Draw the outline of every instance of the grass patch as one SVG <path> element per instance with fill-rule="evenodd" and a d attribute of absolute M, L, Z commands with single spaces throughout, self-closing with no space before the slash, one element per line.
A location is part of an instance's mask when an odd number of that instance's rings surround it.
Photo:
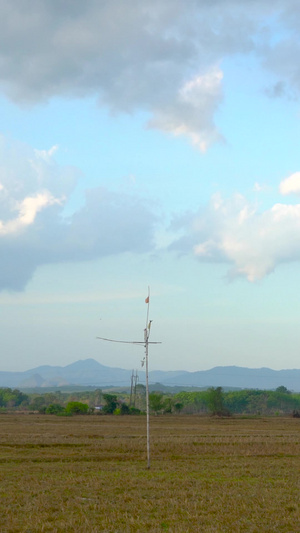
<path fill-rule="evenodd" d="M 151 422 L 151 470 L 146 469 L 146 448 L 145 421 L 143 417 L 74 417 L 65 419 L 48 416 L 21 416 L 0 414 L 0 498 L 1 532 L 102 532 L 106 533 L 153 532 L 185 533 L 190 532 L 283 532 L 300 531 L 299 486 L 299 447 L 300 421 L 292 418 L 236 419 L 221 420 L 192 416 L 152 417 Z"/>

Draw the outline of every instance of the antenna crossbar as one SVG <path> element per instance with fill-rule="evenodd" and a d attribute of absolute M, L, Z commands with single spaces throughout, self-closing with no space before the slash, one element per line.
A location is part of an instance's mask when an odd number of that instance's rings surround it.
<path fill-rule="evenodd" d="M 144 345 L 146 344 L 145 341 L 128 341 L 118 340 L 106 338 L 100 337 L 95 337 L 98 339 L 110 342 L 123 343 L 131 344 Z M 148 341 L 148 344 L 161 344 L 161 342 L 158 342 Z"/>

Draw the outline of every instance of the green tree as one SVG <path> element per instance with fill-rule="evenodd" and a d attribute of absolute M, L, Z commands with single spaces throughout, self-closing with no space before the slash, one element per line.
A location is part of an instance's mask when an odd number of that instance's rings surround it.
<path fill-rule="evenodd" d="M 117 396 L 109 394 L 103 394 L 103 398 L 106 403 L 106 404 L 103 408 L 103 412 L 107 414 L 113 414 L 118 405 L 118 403 Z"/>
<path fill-rule="evenodd" d="M 0 391 L 0 406 L 7 407 L 17 407 L 21 405 L 22 404 L 24 404 L 28 403 L 29 398 L 28 396 L 17 389 L 12 390 L 11 388 L 1 388 Z"/>
<path fill-rule="evenodd" d="M 184 409 L 186 413 L 190 413 L 207 412 L 207 391 L 191 391 L 187 392 L 183 391 L 179 393 L 174 396 L 174 403 L 178 402 L 182 404 Z"/>
<path fill-rule="evenodd" d="M 48 414 L 54 414 L 56 415 L 63 412 L 65 410 L 63 406 L 60 404 L 51 404 L 45 409 L 45 413 Z"/>
<path fill-rule="evenodd" d="M 141 410 L 135 407 L 132 406 L 129 408 L 130 412 L 129 414 L 133 415 L 137 415 L 141 414 Z"/>
<path fill-rule="evenodd" d="M 87 404 L 81 402 L 73 401 L 68 403 L 65 409 L 66 413 L 71 414 L 87 414 L 89 407 Z"/>
<path fill-rule="evenodd" d="M 184 406 L 185 405 L 181 402 L 175 402 L 174 404 L 174 408 L 176 413 L 180 413 Z"/>
<path fill-rule="evenodd" d="M 102 391 L 101 389 L 97 389 L 93 392 L 92 397 L 92 406 L 99 406 L 101 404 L 102 400 L 102 395 L 103 397 Z"/>
<path fill-rule="evenodd" d="M 163 398 L 163 394 L 158 392 L 151 392 L 149 395 L 149 404 L 151 411 L 154 411 L 156 415 L 157 414 L 163 409 L 164 405 Z"/>
<path fill-rule="evenodd" d="M 286 387 L 282 385 L 283 386 L 280 386 L 276 388 L 276 392 L 279 393 L 291 394 L 291 390 L 290 392 Z"/>
<path fill-rule="evenodd" d="M 222 387 L 210 387 L 212 388 L 208 389 L 207 396 L 207 405 L 209 410 L 212 415 L 223 416 L 228 416 L 230 412 L 226 408 L 224 402 L 224 398 L 223 391 Z"/>
<path fill-rule="evenodd" d="M 225 406 L 233 413 L 248 413 L 248 407 L 250 400 L 249 390 L 240 390 L 238 391 L 230 391 L 225 394 Z"/>
<path fill-rule="evenodd" d="M 33 398 L 30 404 L 30 409 L 34 411 L 38 411 L 44 408 L 45 408 L 46 411 L 46 401 L 44 396 L 42 394 L 41 396 L 37 396 Z"/>
<path fill-rule="evenodd" d="M 121 403 L 120 410 L 120 414 L 123 415 L 128 415 L 130 414 L 130 410 L 129 406 L 125 403 Z"/>
<path fill-rule="evenodd" d="M 163 412 L 164 414 L 168 414 L 172 413 L 173 406 L 173 402 L 172 398 L 168 397 L 166 397 L 163 402 Z"/>

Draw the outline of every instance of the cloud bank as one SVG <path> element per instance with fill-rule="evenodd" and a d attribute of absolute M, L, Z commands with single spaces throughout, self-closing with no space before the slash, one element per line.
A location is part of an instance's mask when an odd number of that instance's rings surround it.
<path fill-rule="evenodd" d="M 39 265 L 65 261 L 81 261 L 128 252 L 141 253 L 152 249 L 155 227 L 157 220 L 154 212 L 143 199 L 122 193 L 111 192 L 104 188 L 98 188 L 86 191 L 86 199 L 84 207 L 69 217 L 64 216 L 64 209 L 79 178 L 79 172 L 76 168 L 60 167 L 53 159 L 54 149 L 47 151 L 37 151 L 13 141 L 8 141 L 2 136 L 0 140 L 0 290 L 22 290 L 31 278 Z"/>
<path fill-rule="evenodd" d="M 113 112 L 132 113 L 138 109 L 150 114 L 149 125 L 175 135 L 184 135 L 202 151 L 222 136 L 215 125 L 214 116 L 223 98 L 222 81 L 222 61 L 236 55 L 250 54 L 275 76 L 273 85 L 267 88 L 272 97 L 299 93 L 300 82 L 299 51 L 299 5 L 291 0 L 244 0 L 216 0 L 209 2 L 177 0 L 132 0 L 90 1 L 72 0 L 61 1 L 32 0 L 30 7 L 22 0 L 11 2 L 0 0 L 0 87 L 7 96 L 21 105 L 34 104 L 56 96 L 75 97 L 97 96 L 100 104 L 106 106 Z"/>
<path fill-rule="evenodd" d="M 155 242 L 161 229 L 165 232 L 156 213 L 156 205 L 138 196 L 110 191 L 102 187 L 87 190 L 83 207 L 67 217 L 64 210 L 81 175 L 76 168 L 59 166 L 54 159 L 56 146 L 48 150 L 38 151 L 14 141 L 9 141 L 2 136 L 0 140 L 0 290 L 23 290 L 37 268 L 43 264 L 71 261 L 79 262 L 126 253 L 145 253 L 161 251 L 161 247 L 156 247 Z M 199 261 L 228 263 L 230 267 L 228 274 L 232 278 L 242 276 L 253 282 L 261 279 L 274 270 L 280 263 L 300 260 L 300 203 L 276 203 L 269 209 L 262 211 L 258 205 L 251 204 L 243 195 L 237 194 L 227 200 L 217 193 L 207 206 L 194 213 L 175 216 L 170 228 L 173 240 L 168 249 L 193 256 Z M 278 191 L 283 195 L 300 195 L 300 173 L 296 172 L 282 180 Z M 174 238 L 179 233 L 180 237 Z"/>

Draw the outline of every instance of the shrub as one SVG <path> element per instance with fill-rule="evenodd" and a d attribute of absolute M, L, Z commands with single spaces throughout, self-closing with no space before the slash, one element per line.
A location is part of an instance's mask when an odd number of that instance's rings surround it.
<path fill-rule="evenodd" d="M 141 414 L 141 410 L 132 406 L 132 407 L 129 408 L 129 412 L 130 410 L 129 414 L 133 415 L 137 415 Z"/>
<path fill-rule="evenodd" d="M 80 402 L 73 401 L 68 403 L 65 410 L 67 412 L 65 413 L 78 414 L 87 414 L 89 407 L 87 404 Z"/>
<path fill-rule="evenodd" d="M 55 414 L 55 415 L 64 411 L 64 407 L 62 405 L 58 404 L 51 404 L 45 409 L 45 413 L 48 414 Z"/>

